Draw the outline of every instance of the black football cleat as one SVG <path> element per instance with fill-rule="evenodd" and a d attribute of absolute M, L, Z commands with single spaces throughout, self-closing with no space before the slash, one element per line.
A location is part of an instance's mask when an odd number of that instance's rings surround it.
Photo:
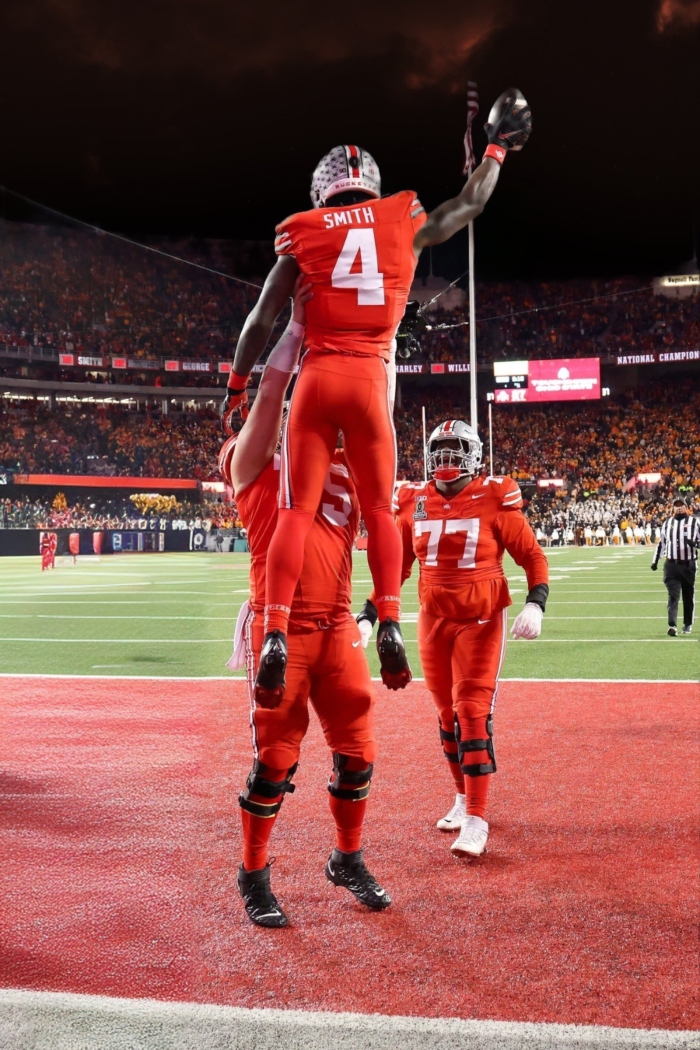
<path fill-rule="evenodd" d="M 667 635 L 672 637 L 676 637 L 678 633 L 677 628 L 675 625 L 670 625 L 667 631 Z"/>
<path fill-rule="evenodd" d="M 273 709 L 279 706 L 283 698 L 286 685 L 285 675 L 288 657 L 287 643 L 285 634 L 277 629 L 265 635 L 261 651 L 260 660 L 254 688 L 254 698 L 256 703 L 263 708 Z"/>
<path fill-rule="evenodd" d="M 407 659 L 403 637 L 398 623 L 391 619 L 386 619 L 379 624 L 376 643 L 380 664 L 382 681 L 388 689 L 395 690 L 404 688 L 412 680 L 412 673 Z"/>
<path fill-rule="evenodd" d="M 325 874 L 328 880 L 335 885 L 347 888 L 356 898 L 359 902 L 373 910 L 383 910 L 389 907 L 392 902 L 391 897 L 378 883 L 368 870 L 364 862 L 362 849 L 349 853 L 340 852 L 336 847 L 332 853 L 326 865 Z"/>
<path fill-rule="evenodd" d="M 270 883 L 270 863 L 265 868 L 248 872 L 242 864 L 239 868 L 237 878 L 237 886 L 244 903 L 247 915 L 254 924 L 267 928 L 280 928 L 288 926 L 288 919 L 271 890 Z"/>

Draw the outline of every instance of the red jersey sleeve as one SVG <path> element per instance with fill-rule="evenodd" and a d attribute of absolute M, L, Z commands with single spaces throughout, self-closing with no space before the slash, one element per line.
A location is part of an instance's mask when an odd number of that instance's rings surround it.
<path fill-rule="evenodd" d="M 494 530 L 499 536 L 504 547 L 519 566 L 525 570 L 529 591 L 539 584 L 548 584 L 548 561 L 541 548 L 530 525 L 522 512 L 518 510 L 516 504 L 515 508 L 504 508 L 496 519 Z"/>
<path fill-rule="evenodd" d="M 402 544 L 402 562 L 401 581 L 402 585 L 411 575 L 413 564 L 416 559 L 413 543 L 413 524 L 411 514 L 413 503 L 411 496 L 411 486 L 400 483 L 395 490 L 394 501 L 395 520 L 401 536 Z"/>
<path fill-rule="evenodd" d="M 410 195 L 411 199 L 409 207 L 409 216 L 411 220 L 414 233 L 418 231 L 423 226 L 427 219 L 425 210 L 416 194 L 410 190 Z"/>
<path fill-rule="evenodd" d="M 508 477 L 503 479 L 503 483 L 501 487 L 502 508 L 507 509 L 517 509 L 522 510 L 523 506 L 523 500 L 521 491 L 519 485 L 514 479 Z"/>
<path fill-rule="evenodd" d="M 276 226 L 275 231 L 275 251 L 278 256 L 285 255 L 295 255 L 298 248 L 299 235 L 298 224 L 295 220 L 296 216 L 292 215 Z"/>

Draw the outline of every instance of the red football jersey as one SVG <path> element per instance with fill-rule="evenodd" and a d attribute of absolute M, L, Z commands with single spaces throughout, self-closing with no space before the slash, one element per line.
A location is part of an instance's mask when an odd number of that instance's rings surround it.
<path fill-rule="evenodd" d="M 529 588 L 548 581 L 548 563 L 522 510 L 522 496 L 517 483 L 509 477 L 478 476 L 455 496 L 448 498 L 439 492 L 434 481 L 419 484 L 401 483 L 396 489 L 395 510 L 403 541 L 404 555 L 402 578 L 407 580 L 415 559 L 420 563 L 419 596 L 422 608 L 431 615 L 452 619 L 482 619 L 510 605 L 511 601 L 502 564 L 505 549 L 525 569 Z"/>
<path fill-rule="evenodd" d="M 413 247 L 414 234 L 426 220 L 425 211 L 413 191 L 405 190 L 391 196 L 348 207 L 314 209 L 292 215 L 276 227 L 275 249 L 278 255 L 294 255 L 300 270 L 312 281 L 314 297 L 306 304 L 306 346 L 312 351 L 330 350 L 388 357 L 392 340 L 405 310 L 417 262 Z"/>
<path fill-rule="evenodd" d="M 350 615 L 352 559 L 352 550 L 360 519 L 360 509 L 353 483 L 341 452 L 337 452 L 330 466 L 324 486 L 323 496 L 305 544 L 303 570 L 291 607 L 290 632 L 312 629 Z M 276 454 L 261 474 L 236 497 L 239 514 L 246 528 L 251 555 L 250 576 L 250 603 L 256 612 L 263 613 L 265 601 L 267 551 L 277 523 L 280 460 Z"/>

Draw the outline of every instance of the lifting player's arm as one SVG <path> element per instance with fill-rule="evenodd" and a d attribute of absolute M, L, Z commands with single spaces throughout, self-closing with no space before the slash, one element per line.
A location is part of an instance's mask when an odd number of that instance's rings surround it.
<path fill-rule="evenodd" d="M 509 149 L 522 148 L 530 134 L 532 125 L 530 108 L 526 106 L 516 107 L 517 99 L 515 95 L 507 99 L 500 116 L 494 123 L 485 125 L 489 143 L 481 163 L 475 170 L 459 195 L 445 202 L 428 215 L 427 220 L 416 233 L 414 239 L 414 251 L 418 255 L 423 248 L 446 241 L 482 213 L 495 188 L 503 161 Z"/>
<path fill-rule="evenodd" d="M 237 344 L 232 370 L 229 376 L 226 397 L 221 410 L 222 429 L 228 434 L 232 433 L 231 416 L 237 408 L 245 409 L 247 402 L 246 388 L 253 368 L 266 348 L 275 323 L 293 292 L 299 273 L 296 261 L 290 254 L 280 257 L 268 276 L 258 301 L 246 319 Z"/>
<path fill-rule="evenodd" d="M 279 440 L 285 394 L 297 365 L 304 335 L 305 304 L 312 296 L 311 285 L 305 282 L 303 276 L 299 276 L 294 287 L 294 300 L 292 318 L 285 331 L 269 355 L 254 404 L 237 440 L 231 463 L 231 481 L 235 493 L 239 493 L 258 478 L 273 456 Z"/>
<path fill-rule="evenodd" d="M 528 593 L 524 609 L 516 618 L 511 631 L 514 638 L 534 639 L 538 637 L 541 631 L 542 621 L 549 592 L 548 579 L 548 563 L 531 527 L 520 509 L 509 508 L 502 511 L 495 523 L 495 528 L 505 548 L 517 564 L 525 570 L 528 584 Z"/>

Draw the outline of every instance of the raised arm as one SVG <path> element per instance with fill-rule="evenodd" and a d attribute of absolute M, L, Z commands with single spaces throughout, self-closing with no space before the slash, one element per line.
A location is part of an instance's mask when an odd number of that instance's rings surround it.
<path fill-rule="evenodd" d="M 305 304 L 311 296 L 311 288 L 300 275 L 294 290 L 294 302 L 292 319 L 269 356 L 253 406 L 237 440 L 231 463 L 231 481 L 235 494 L 240 493 L 260 475 L 273 456 L 279 440 L 285 393 L 297 365 L 304 334 Z"/>
<path fill-rule="evenodd" d="M 226 434 L 232 433 L 231 417 L 235 409 L 240 408 L 245 412 L 247 404 L 246 388 L 252 369 L 266 348 L 275 323 L 293 292 L 299 272 L 295 259 L 291 256 L 281 256 L 269 274 L 257 303 L 247 317 L 237 344 L 232 370 L 229 376 L 226 396 L 221 409 L 222 428 Z"/>
<path fill-rule="evenodd" d="M 481 163 L 476 169 L 458 196 L 445 202 L 428 215 L 427 220 L 414 236 L 414 250 L 418 256 L 424 247 L 444 242 L 466 226 L 483 211 L 496 186 L 502 164 L 508 150 L 522 148 L 529 136 L 532 125 L 530 108 L 525 104 L 516 109 L 519 99 L 515 93 L 506 97 L 502 111 L 497 120 L 485 126 L 489 143 Z"/>
<path fill-rule="evenodd" d="M 427 220 L 414 236 L 414 250 L 418 255 L 422 248 L 441 243 L 449 239 L 476 217 L 481 214 L 494 190 L 500 174 L 500 163 L 491 157 L 485 157 L 481 164 L 477 167 L 459 195 L 443 203 L 428 215 Z"/>

